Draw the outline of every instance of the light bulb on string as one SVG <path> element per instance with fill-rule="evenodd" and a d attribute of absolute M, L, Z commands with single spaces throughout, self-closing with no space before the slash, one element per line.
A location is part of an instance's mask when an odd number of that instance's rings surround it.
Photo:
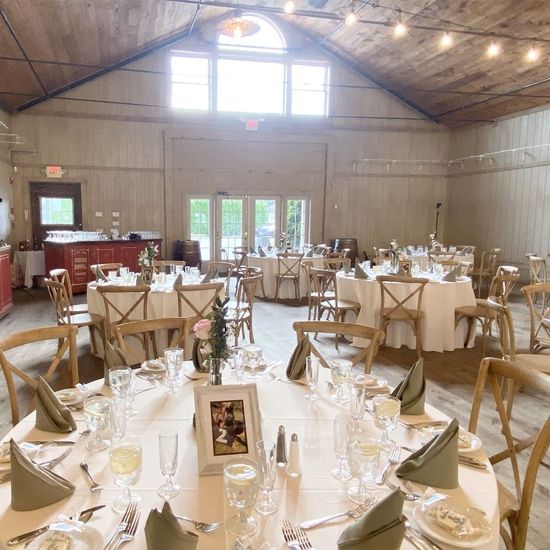
<path fill-rule="evenodd" d="M 535 47 L 535 44 L 532 44 L 526 55 L 526 58 L 528 62 L 532 63 L 538 60 L 540 54 L 539 50 Z"/>
<path fill-rule="evenodd" d="M 398 11 L 399 15 L 398 20 L 394 28 L 394 29 L 393 33 L 395 38 L 399 38 L 403 36 L 407 33 L 407 26 L 402 22 L 401 17 L 401 10 Z"/>
<path fill-rule="evenodd" d="M 346 25 L 350 25 L 348 26 L 354 25 L 357 21 L 357 17 L 355 13 L 353 12 L 351 12 L 346 16 L 345 21 Z"/>
<path fill-rule="evenodd" d="M 500 52 L 500 46 L 493 40 L 487 49 L 487 54 L 489 58 L 494 58 L 498 56 Z"/>
<path fill-rule="evenodd" d="M 284 11 L 286 14 L 290 14 L 294 13 L 295 9 L 295 4 L 293 0 L 287 0 L 284 5 Z"/>
<path fill-rule="evenodd" d="M 440 42 L 440 46 L 444 49 L 451 47 L 453 43 L 453 39 L 452 35 L 448 32 L 447 27 L 447 25 L 445 25 L 445 29 L 443 34 L 441 37 Z"/>

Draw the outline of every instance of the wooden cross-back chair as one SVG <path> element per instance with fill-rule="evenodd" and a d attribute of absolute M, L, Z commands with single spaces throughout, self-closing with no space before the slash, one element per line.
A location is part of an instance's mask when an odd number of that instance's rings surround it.
<path fill-rule="evenodd" d="M 472 254 L 472 256 L 475 252 L 476 247 L 472 245 L 458 245 L 456 246 L 457 254 L 461 256 L 468 254 Z"/>
<path fill-rule="evenodd" d="M 302 274 L 306 283 L 306 288 L 308 304 L 308 320 L 314 319 L 318 319 L 319 294 L 314 288 L 314 283 L 310 271 L 314 264 L 313 260 L 306 258 L 302 260 L 301 266 Z M 334 297 L 334 292 L 332 292 L 330 297 Z"/>
<path fill-rule="evenodd" d="M 535 255 L 531 255 L 527 257 L 529 261 L 530 279 L 530 284 L 543 283 L 547 281 L 547 267 L 546 260 L 539 256 Z"/>
<path fill-rule="evenodd" d="M 346 257 L 344 255 L 337 257 L 328 257 L 323 260 L 323 265 L 325 269 L 330 269 L 335 271 L 339 271 L 343 269 L 347 269 L 349 271 L 351 268 L 351 259 Z"/>
<path fill-rule="evenodd" d="M 279 292 L 281 284 L 285 281 L 293 282 L 295 290 L 295 297 L 298 301 L 300 298 L 300 266 L 304 255 L 295 253 L 279 253 L 277 256 L 278 267 L 275 275 L 276 283 L 275 300 L 279 300 Z"/>
<path fill-rule="evenodd" d="M 232 320 L 236 323 L 235 330 L 235 338 L 237 342 L 241 333 L 245 326 L 248 331 L 249 339 L 250 343 L 254 343 L 253 322 L 253 305 L 258 285 L 262 282 L 263 274 L 257 274 L 255 275 L 242 277 L 238 284 L 236 299 L 236 303 L 232 306 L 235 310 L 235 316 Z"/>
<path fill-rule="evenodd" d="M 330 254 L 331 250 L 331 247 L 325 244 L 318 244 L 313 246 L 312 253 L 313 255 L 326 257 Z"/>
<path fill-rule="evenodd" d="M 530 349 L 531 353 L 537 353 L 545 349 L 550 349 L 550 282 L 538 283 L 522 287 L 521 291 L 526 298 L 530 313 Z"/>
<path fill-rule="evenodd" d="M 234 247 L 233 250 L 233 254 L 235 266 L 234 272 L 238 283 L 240 278 L 246 275 L 247 263 L 248 249 L 245 247 Z"/>
<path fill-rule="evenodd" d="M 182 347 L 185 359 L 190 359 L 192 354 L 192 339 L 190 335 L 192 328 L 192 318 L 175 317 L 171 318 L 150 319 L 123 323 L 112 328 L 120 351 L 124 356 L 128 364 L 133 364 L 141 362 L 141 358 L 125 337 L 130 336 L 137 337 L 142 344 L 142 349 L 146 360 L 154 359 L 160 357 L 165 347 Z M 166 343 L 162 349 L 159 344 L 160 335 L 166 333 L 166 338 L 160 341 Z"/>
<path fill-rule="evenodd" d="M 261 275 L 260 284 L 262 291 L 262 296 L 265 300 L 266 297 L 264 285 L 264 275 L 263 271 L 261 267 L 249 266 L 247 266 L 245 271 L 245 275 L 243 276 L 250 277 L 257 275 Z M 238 288 L 236 288 L 237 292 Z"/>
<path fill-rule="evenodd" d="M 90 313 L 73 313 L 71 310 L 71 304 L 66 291 L 64 284 L 46 278 L 44 281 L 51 300 L 54 305 L 58 325 L 72 325 L 79 328 L 87 326 L 89 328 L 92 353 L 97 355 L 97 342 L 96 337 L 98 331 L 101 340 L 104 344 L 105 332 L 105 319 L 102 315 Z"/>
<path fill-rule="evenodd" d="M 179 267 L 183 269 L 187 263 L 183 260 L 153 260 L 153 269 L 155 273 L 164 272 L 170 273 L 170 266 L 175 266 Z M 168 272 L 167 270 L 168 267 Z"/>
<path fill-rule="evenodd" d="M 546 397 L 546 403 L 550 402 L 550 378 L 532 369 L 526 369 L 513 362 L 500 359 L 486 358 L 481 363 L 476 385 L 468 430 L 476 434 L 483 400 L 491 392 L 494 403 L 490 408 L 492 413 L 495 404 L 505 440 L 505 449 L 488 457 L 492 465 L 509 460 L 513 473 L 515 495 L 498 481 L 500 526 L 501 536 L 508 550 L 525 550 L 527 541 L 529 518 L 540 463 L 547 453 L 550 442 L 550 417 L 547 409 L 530 416 L 530 420 L 540 419 L 541 426 L 536 435 L 529 438 L 519 440 L 513 435 L 502 392 L 502 381 L 507 385 L 522 386 Z M 523 481 L 518 461 L 518 453 L 531 447 Z M 508 524 L 509 532 L 504 527 L 505 520 Z M 487 442 L 483 445 L 487 450 Z"/>
<path fill-rule="evenodd" d="M 326 321 L 301 321 L 293 323 L 293 328 L 296 332 L 298 343 L 305 335 L 312 334 L 328 334 L 336 336 L 341 335 L 349 336 L 363 339 L 368 341 L 368 345 L 357 352 L 351 360 L 354 365 L 361 362 L 365 362 L 364 372 L 370 374 L 373 360 L 377 353 L 380 343 L 383 338 L 383 332 L 379 329 L 353 323 Z M 330 368 L 329 364 L 311 341 L 311 349 L 313 354 L 318 357 L 323 367 Z"/>
<path fill-rule="evenodd" d="M 178 315 L 181 317 L 187 317 L 193 319 L 193 324 L 197 321 L 204 318 L 209 314 L 216 299 L 224 287 L 224 282 L 217 283 L 207 283 L 184 285 L 175 285 L 174 288 L 177 294 L 178 302 Z"/>
<path fill-rule="evenodd" d="M 482 254 L 479 266 L 474 266 L 471 272 L 472 278 L 477 285 L 477 297 L 480 298 L 483 284 L 486 280 L 491 282 L 496 273 L 497 260 L 501 252 L 501 248 L 494 248 L 487 251 L 483 251 Z"/>
<path fill-rule="evenodd" d="M 73 299 L 72 282 L 71 284 L 70 276 L 68 270 L 63 268 L 55 269 L 49 271 L 50 278 L 54 281 L 62 284 L 65 288 L 70 306 L 70 312 L 75 314 L 80 313 L 88 313 L 88 308 L 87 304 L 74 304 Z"/>
<path fill-rule="evenodd" d="M 104 263 L 94 264 L 90 265 L 90 269 L 95 278 L 98 267 L 106 276 L 109 271 L 116 271 L 118 277 L 120 274 L 120 269 L 124 265 L 121 263 L 112 262 L 110 263 Z"/>
<path fill-rule="evenodd" d="M 436 252 L 432 251 L 428 253 L 428 261 L 439 264 L 444 265 L 444 263 L 450 261 L 454 261 L 456 253 L 442 252 Z"/>
<path fill-rule="evenodd" d="M 231 278 L 233 273 L 236 269 L 236 265 L 234 263 L 225 261 L 210 261 L 208 268 L 208 273 L 214 276 L 225 277 L 226 281 L 225 284 L 226 290 L 226 294 L 229 295 L 230 291 L 230 286 Z"/>
<path fill-rule="evenodd" d="M 16 348 L 30 344 L 48 341 L 57 341 L 57 350 L 46 372 L 42 375 L 45 380 L 50 380 L 68 350 L 68 363 L 71 380 L 71 385 L 79 383 L 79 378 L 77 358 L 78 354 L 76 339 L 78 327 L 70 325 L 63 325 L 49 327 L 37 328 L 9 335 L 0 341 L 0 363 L 6 382 L 10 404 L 13 426 L 20 421 L 19 405 L 14 377 L 21 379 L 26 385 L 35 390 L 37 385 L 36 381 L 6 357 L 5 353 Z"/>
<path fill-rule="evenodd" d="M 442 260 L 438 262 L 443 268 L 444 272 L 448 272 L 454 269 L 459 266 L 461 266 L 461 270 L 460 273 L 462 273 L 462 267 L 461 262 L 455 259 L 445 259 L 447 260 Z"/>
<path fill-rule="evenodd" d="M 380 286 L 381 298 L 379 326 L 386 336 L 388 325 L 392 322 L 404 322 L 411 326 L 416 339 L 416 348 L 417 354 L 420 358 L 422 351 L 422 338 L 421 323 L 424 316 L 422 309 L 422 302 L 424 289 L 429 280 L 424 278 L 416 278 L 404 276 L 378 276 L 377 280 Z M 396 288 L 392 283 L 406 283 L 411 286 L 410 290 L 404 298 L 400 299 L 395 295 Z M 416 298 L 416 306 L 412 305 Z"/>

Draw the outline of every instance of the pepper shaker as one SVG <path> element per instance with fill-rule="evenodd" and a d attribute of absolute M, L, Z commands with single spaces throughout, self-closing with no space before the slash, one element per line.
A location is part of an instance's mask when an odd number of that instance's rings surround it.
<path fill-rule="evenodd" d="M 276 452 L 276 462 L 278 467 L 283 467 L 287 464 L 286 451 L 286 438 L 285 427 L 282 425 L 280 425 L 278 430 Z"/>
<path fill-rule="evenodd" d="M 289 454 L 288 463 L 286 469 L 286 474 L 291 477 L 298 477 L 302 475 L 302 470 L 300 464 L 299 448 L 298 441 L 298 437 L 296 433 L 292 433 L 289 449 Z"/>

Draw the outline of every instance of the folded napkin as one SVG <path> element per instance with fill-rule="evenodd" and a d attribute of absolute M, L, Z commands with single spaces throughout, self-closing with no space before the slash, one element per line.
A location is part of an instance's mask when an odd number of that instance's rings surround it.
<path fill-rule="evenodd" d="M 197 534 L 182 529 L 177 519 L 174 515 L 168 502 L 166 500 L 160 513 L 157 509 L 152 509 L 146 521 L 145 528 L 146 545 L 148 550 L 158 550 L 162 549 L 171 550 L 194 550 L 197 546 L 199 539 Z"/>
<path fill-rule="evenodd" d="M 305 375 L 306 365 L 306 358 L 311 352 L 311 344 L 308 336 L 307 335 L 299 341 L 293 352 L 286 370 L 286 375 L 288 379 L 297 380 L 301 378 Z"/>
<path fill-rule="evenodd" d="M 183 283 L 183 278 L 181 273 L 179 274 L 178 274 L 174 282 L 174 288 L 177 285 L 182 285 Z"/>
<path fill-rule="evenodd" d="M 420 415 L 424 414 L 425 394 L 426 384 L 423 371 L 423 358 L 420 358 L 411 368 L 402 382 L 396 387 L 391 394 L 401 400 L 401 414 Z"/>
<path fill-rule="evenodd" d="M 405 532 L 405 528 L 401 520 L 404 501 L 404 497 L 400 490 L 396 489 L 385 498 L 375 505 L 354 523 L 344 530 L 337 541 L 338 549 L 371 550 L 396 550 L 400 548 Z"/>
<path fill-rule="evenodd" d="M 26 511 L 38 509 L 63 499 L 73 494 L 76 487 L 70 482 L 51 471 L 36 464 L 24 454 L 15 441 L 11 438 L 10 444 L 11 478 L 11 507 L 17 511 Z"/>
<path fill-rule="evenodd" d="M 254 248 L 250 247 L 249 250 L 250 253 L 252 254 L 256 254 L 256 252 Z"/>
<path fill-rule="evenodd" d="M 396 476 L 439 488 L 452 489 L 458 487 L 458 444 L 459 424 L 455 418 L 444 431 L 406 459 L 396 470 Z"/>
<path fill-rule="evenodd" d="M 213 272 L 208 271 L 204 276 L 200 282 L 205 284 L 211 282 L 213 274 L 211 273 Z"/>
<path fill-rule="evenodd" d="M 103 281 L 107 281 L 108 279 L 102 270 L 98 265 L 95 269 L 96 281 L 96 282 Z"/>
<path fill-rule="evenodd" d="M 76 430 L 76 425 L 71 413 L 67 407 L 60 401 L 46 381 L 40 375 L 37 380 L 36 401 L 36 413 L 35 424 L 38 429 L 50 432 L 64 433 L 68 433 Z"/>
<path fill-rule="evenodd" d="M 458 265 L 445 274 L 442 278 L 442 281 L 451 282 L 456 282 L 458 276 L 460 276 L 461 272 L 461 267 L 462 266 Z"/>
<path fill-rule="evenodd" d="M 359 279 L 368 279 L 368 276 L 361 266 L 357 263 L 355 267 L 354 276 L 354 278 Z"/>
<path fill-rule="evenodd" d="M 260 245 L 258 248 L 258 253 L 260 257 L 265 257 L 267 256 L 266 253 Z"/>

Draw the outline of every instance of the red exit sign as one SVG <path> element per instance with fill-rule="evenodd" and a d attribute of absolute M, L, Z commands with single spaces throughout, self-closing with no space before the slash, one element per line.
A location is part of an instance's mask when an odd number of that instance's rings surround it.
<path fill-rule="evenodd" d="M 61 166 L 52 165 L 48 165 L 45 169 L 45 173 L 46 177 L 51 178 L 60 178 L 63 176 L 64 172 Z"/>

